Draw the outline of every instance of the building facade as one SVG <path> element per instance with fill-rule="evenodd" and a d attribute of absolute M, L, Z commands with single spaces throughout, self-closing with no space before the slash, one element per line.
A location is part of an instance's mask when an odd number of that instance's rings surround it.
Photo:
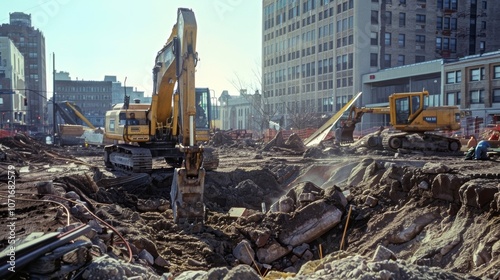
<path fill-rule="evenodd" d="M 263 0 L 262 35 L 262 64 L 263 98 L 269 100 L 269 111 L 275 111 L 277 117 L 284 115 L 286 124 L 287 115 L 299 111 L 305 112 L 312 111 L 322 114 L 329 114 L 340 109 L 355 93 L 362 90 L 362 75 L 393 67 L 402 66 L 438 59 L 453 59 L 500 49 L 500 38 L 496 27 L 500 17 L 500 5 L 494 5 L 494 1 L 458 0 L 281 0 Z M 370 95 L 363 95 L 363 104 L 376 102 Z"/>
<path fill-rule="evenodd" d="M 22 54 L 8 37 L 0 37 L 0 121 L 0 127 L 4 129 L 24 129 L 27 122 L 27 118 L 26 93 L 23 89 L 25 85 L 24 58 Z"/>
<path fill-rule="evenodd" d="M 144 91 L 137 91 L 137 89 L 131 86 L 122 86 L 122 82 L 118 81 L 116 76 L 107 75 L 104 77 L 104 81 L 108 81 L 112 82 L 112 104 L 124 103 L 124 98 L 125 94 L 130 97 L 130 103 L 136 102 L 150 104 L 152 100 L 150 96 L 145 96 Z"/>
<path fill-rule="evenodd" d="M 230 95 L 228 91 L 224 90 L 218 99 L 219 103 L 216 107 L 220 113 L 220 117 L 221 123 L 219 128 L 223 130 L 227 130 L 231 129 L 238 130 L 242 129 L 246 130 L 250 130 L 256 133 L 263 130 L 261 126 L 263 119 L 263 115 L 261 111 L 261 95 L 258 93 L 252 94 L 248 94 L 246 89 L 241 89 L 239 96 Z"/>
<path fill-rule="evenodd" d="M 477 118 L 476 124 L 483 126 L 490 124 L 500 124 L 500 52 L 492 52 L 480 55 L 468 56 L 453 62 L 444 64 L 443 77 L 443 99 L 445 105 L 455 105 L 459 106 L 470 111 L 473 118 Z"/>
<path fill-rule="evenodd" d="M 0 36 L 5 36 L 9 38 L 24 56 L 25 65 L 24 63 L 25 85 L 21 88 L 14 88 L 17 90 L 24 90 L 26 95 L 28 107 L 26 121 L 31 130 L 39 129 L 48 124 L 47 120 L 48 116 L 47 109 L 46 67 L 45 46 L 45 39 L 41 31 L 35 28 L 31 24 L 31 15 L 18 12 L 10 13 L 10 23 L 0 25 Z"/>
<path fill-rule="evenodd" d="M 55 98 L 56 102 L 69 101 L 80 107 L 85 117 L 96 127 L 104 127 L 106 110 L 107 111 L 112 109 L 112 83 L 109 81 L 95 81 L 73 80 L 60 74 L 56 75 L 55 86 L 56 93 Z"/>

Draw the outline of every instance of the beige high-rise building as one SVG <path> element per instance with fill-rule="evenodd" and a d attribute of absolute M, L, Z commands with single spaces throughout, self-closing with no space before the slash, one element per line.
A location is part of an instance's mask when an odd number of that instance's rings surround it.
<path fill-rule="evenodd" d="M 46 111 L 47 98 L 46 77 L 46 66 L 45 37 L 41 31 L 32 26 L 31 21 L 31 15 L 20 12 L 14 12 L 9 14 L 10 22 L 7 24 L 0 24 L 0 36 L 4 36 L 9 38 L 24 56 L 25 67 L 24 71 L 25 75 L 25 84 L 24 88 L 16 88 L 16 90 L 24 90 L 27 100 L 27 112 L 26 122 L 29 130 L 37 131 L 42 131 L 48 125 L 47 120 L 48 115 Z"/>
<path fill-rule="evenodd" d="M 27 120 L 26 115 L 27 117 L 26 95 L 23 89 L 25 85 L 24 58 L 22 54 L 10 39 L 6 37 L 0 36 L 0 129 L 17 130 L 23 130 Z"/>
<path fill-rule="evenodd" d="M 362 90 L 362 75 L 378 71 L 382 69 L 439 59 L 450 61 L 470 55 L 498 50 L 500 46 L 500 39 L 497 35 L 500 18 L 500 5 L 494 5 L 494 1 L 463 0 L 263 0 L 262 35 L 262 68 L 263 96 L 269 104 L 269 111 L 275 112 L 275 118 L 288 115 L 295 111 L 312 112 L 329 115 L 341 108 L 355 93 Z M 375 103 L 384 101 L 386 96 L 376 96 L 362 95 L 363 103 Z"/>

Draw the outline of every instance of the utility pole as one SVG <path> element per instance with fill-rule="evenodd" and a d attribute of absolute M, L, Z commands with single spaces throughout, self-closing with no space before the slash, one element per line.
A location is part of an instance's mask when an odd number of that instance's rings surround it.
<path fill-rule="evenodd" d="M 57 126 L 56 121 L 56 91 L 55 78 L 56 74 L 55 63 L 55 53 L 53 53 L 53 134 L 53 144 L 54 142 L 55 135 L 57 130 L 56 131 Z"/>

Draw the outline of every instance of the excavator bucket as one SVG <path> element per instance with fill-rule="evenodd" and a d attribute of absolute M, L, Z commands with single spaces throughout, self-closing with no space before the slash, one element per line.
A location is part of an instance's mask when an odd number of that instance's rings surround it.
<path fill-rule="evenodd" d="M 354 140 L 353 133 L 355 129 L 355 125 L 353 124 L 351 125 L 346 125 L 343 127 L 339 129 L 341 130 L 340 137 L 340 142 L 353 142 Z"/>
<path fill-rule="evenodd" d="M 205 215 L 205 206 L 203 202 L 205 171 L 202 167 L 197 177 L 188 176 L 185 168 L 176 168 L 175 170 L 171 188 L 171 206 L 173 210 L 174 222 L 179 223 L 196 223 L 203 224 Z"/>

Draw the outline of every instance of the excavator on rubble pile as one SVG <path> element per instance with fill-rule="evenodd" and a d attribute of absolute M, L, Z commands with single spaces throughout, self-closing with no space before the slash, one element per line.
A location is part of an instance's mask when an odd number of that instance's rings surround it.
<path fill-rule="evenodd" d="M 208 88 L 195 88 L 195 67 L 198 61 L 196 46 L 197 25 L 194 13 L 191 9 L 178 8 L 177 21 L 167 42 L 157 54 L 153 70 L 153 91 L 151 104 L 130 103 L 126 95 L 124 104 L 116 106 L 106 113 L 106 137 L 123 143 L 106 146 L 104 150 L 104 160 L 107 167 L 123 169 L 135 172 L 148 172 L 152 170 L 152 157 L 164 157 L 169 164 L 176 166 L 172 183 L 171 202 L 175 222 L 204 222 L 205 208 L 203 201 L 205 170 L 213 170 L 217 168 L 219 161 L 215 150 L 203 146 L 202 143 L 210 139 L 210 92 Z M 173 89 L 177 83 L 177 90 Z"/>
<path fill-rule="evenodd" d="M 442 106 L 434 107 L 428 106 L 428 100 L 429 92 L 425 90 L 421 92 L 395 93 L 389 96 L 389 107 L 377 107 L 369 108 L 352 106 L 350 110 L 348 118 L 343 122 L 341 135 L 342 139 L 353 141 L 353 132 L 356 124 L 360 122 L 363 115 L 367 113 L 376 114 L 385 114 L 390 115 L 390 125 L 399 132 L 384 135 L 372 136 L 367 139 L 366 145 L 371 148 L 382 147 L 387 150 L 391 150 L 395 151 L 399 149 L 415 150 L 439 152 L 459 152 L 461 148 L 461 143 L 459 139 L 445 136 L 435 132 L 442 131 L 453 131 L 461 129 L 461 113 L 459 108 L 455 106 Z"/>
<path fill-rule="evenodd" d="M 336 114 L 321 128 L 309 138 L 305 140 L 305 145 L 310 147 L 310 143 L 319 143 L 324 137 L 320 139 L 327 132 L 340 120 L 345 112 L 349 112 L 347 118 L 342 121 L 340 127 L 340 132 L 338 136 L 341 143 L 350 143 L 354 142 L 353 134 L 357 123 L 361 122 L 362 116 L 367 113 L 376 114 L 384 114 L 390 116 L 390 125 L 398 132 L 385 134 L 380 133 L 372 135 L 365 142 L 365 146 L 375 149 L 382 148 L 395 151 L 399 149 L 417 150 L 439 152 L 458 152 L 461 148 L 460 140 L 435 133 L 439 131 L 454 131 L 460 129 L 461 112 L 457 106 L 444 106 L 434 107 L 428 106 L 428 100 L 429 92 L 425 91 L 419 92 L 395 93 L 389 96 L 389 106 L 385 107 L 358 107 L 354 106 L 354 102 L 361 94 L 360 92 Z"/>

